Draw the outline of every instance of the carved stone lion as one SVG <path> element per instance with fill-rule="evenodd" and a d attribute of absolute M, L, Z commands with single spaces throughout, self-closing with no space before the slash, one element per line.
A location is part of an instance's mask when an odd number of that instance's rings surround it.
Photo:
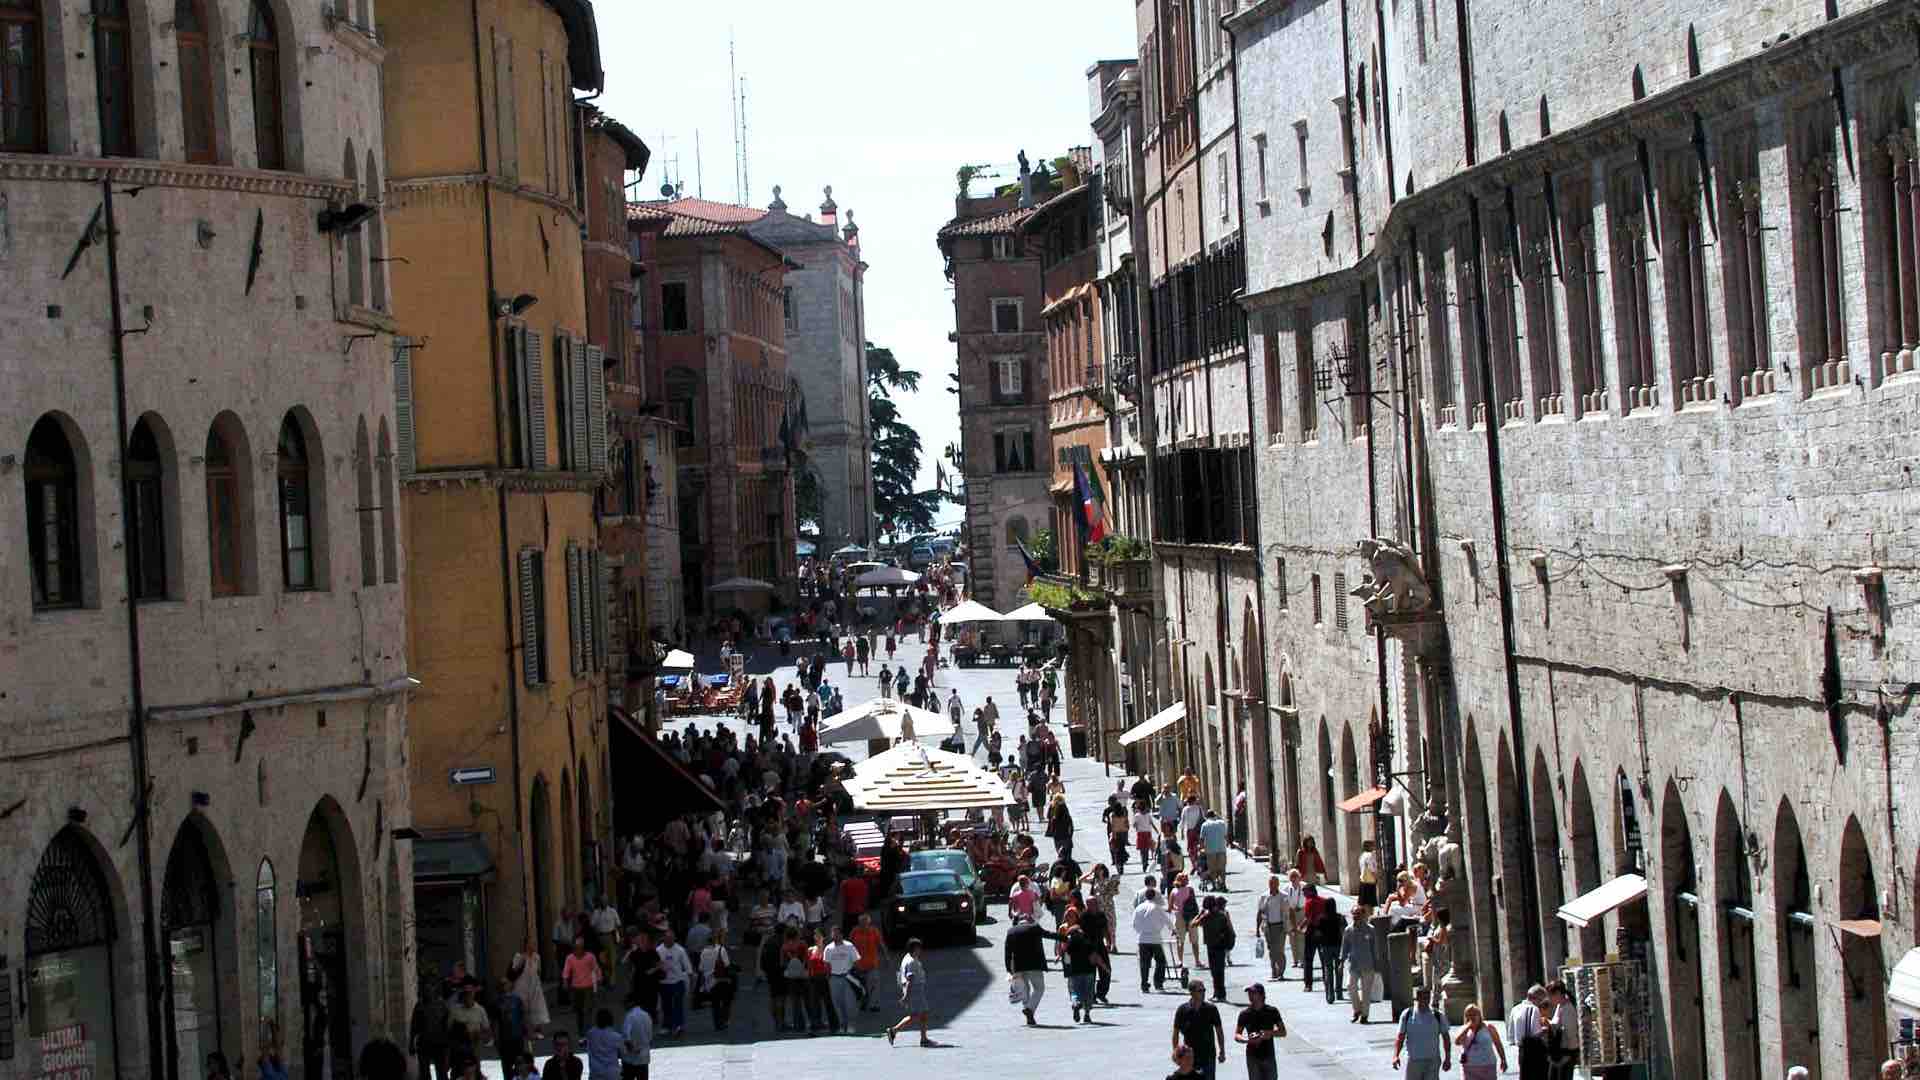
<path fill-rule="evenodd" d="M 1418 567 L 1417 558 L 1409 546 L 1390 539 L 1368 538 L 1358 542 L 1359 555 L 1368 561 L 1369 572 L 1351 592 L 1375 615 L 1421 611 L 1432 606 L 1432 593 Z"/>

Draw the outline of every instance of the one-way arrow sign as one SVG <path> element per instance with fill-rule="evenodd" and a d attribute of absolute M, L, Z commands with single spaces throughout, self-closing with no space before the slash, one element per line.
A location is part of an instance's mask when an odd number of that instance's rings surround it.
<path fill-rule="evenodd" d="M 495 783 L 496 778 L 495 769 L 490 766 L 455 768 L 450 771 L 450 780 L 453 785 L 485 784 Z"/>

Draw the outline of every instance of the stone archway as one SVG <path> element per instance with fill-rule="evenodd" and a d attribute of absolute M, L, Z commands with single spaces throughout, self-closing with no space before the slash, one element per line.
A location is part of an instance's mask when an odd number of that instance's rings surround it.
<path fill-rule="evenodd" d="M 1842 832 L 1837 879 L 1837 930 L 1843 977 L 1842 998 L 1845 1021 L 1845 1058 L 1849 1077 L 1874 1076 L 1889 1047 L 1884 962 L 1880 947 L 1880 922 L 1879 893 L 1871 853 L 1857 817 L 1849 816 Z M 1862 931 L 1870 924 L 1874 930 L 1869 934 Z"/>
<path fill-rule="evenodd" d="M 301 1015 L 297 1040 L 289 1039 L 288 1052 L 299 1052 L 307 1080 L 351 1080 L 368 1004 L 352 990 L 368 986 L 366 935 L 358 853 L 345 813 L 331 797 L 323 798 L 309 817 L 302 842 L 295 891 L 299 917 L 298 966 Z"/>
<path fill-rule="evenodd" d="M 1503 919 L 1502 936 L 1509 946 L 1501 970 L 1506 979 L 1505 993 L 1484 1004 L 1491 1010 L 1504 1011 L 1509 1004 L 1519 1001 L 1536 974 L 1529 970 L 1540 928 L 1528 925 L 1525 918 L 1525 867 L 1527 836 L 1522 828 L 1519 803 L 1520 787 L 1505 729 L 1499 732 L 1496 749 L 1495 804 L 1499 846 L 1499 871 L 1501 880 Z M 1540 918 L 1556 918 L 1551 912 L 1539 911 Z"/>
<path fill-rule="evenodd" d="M 1591 794 L 1582 762 L 1576 761 L 1572 776 L 1569 803 L 1570 837 L 1574 866 L 1574 893 L 1576 897 L 1590 892 L 1601 884 L 1601 873 L 1596 822 Z M 1606 954 L 1604 926 L 1598 920 L 1579 930 L 1579 957 L 1584 962 L 1598 962 Z"/>
<path fill-rule="evenodd" d="M 1354 893 L 1358 892 L 1360 851 L 1364 840 L 1362 825 L 1363 814 L 1341 812 L 1339 824 L 1341 838 L 1339 867 L 1340 879 L 1347 892 Z M 1352 725 L 1344 723 L 1341 728 L 1340 771 L 1335 797 L 1342 800 L 1350 798 L 1361 792 L 1360 769 Z"/>
<path fill-rule="evenodd" d="M 1722 789 L 1718 800 L 1712 850 L 1714 869 L 1719 968 L 1718 978 L 1723 1052 L 1727 1080 L 1759 1080 L 1762 1074 L 1755 930 L 1755 896 L 1749 872 L 1746 846 L 1738 815 L 1727 791 Z"/>
<path fill-rule="evenodd" d="M 1667 971 L 1668 1049 L 1673 1076 L 1703 1076 L 1707 1037 L 1703 978 L 1701 893 L 1690 825 L 1676 782 L 1668 780 L 1659 817 L 1659 876 L 1661 899 L 1666 914 L 1663 958 Z"/>
<path fill-rule="evenodd" d="M 1802 836 L 1791 803 L 1783 799 L 1777 811 L 1772 855 L 1774 916 L 1780 983 L 1778 990 L 1780 1036 L 1777 1076 L 1796 1065 L 1807 1068 L 1811 1080 L 1821 1079 L 1820 982 L 1810 876 Z"/>
<path fill-rule="evenodd" d="M 140 973 L 132 969 L 130 950 L 121 942 L 122 928 L 128 924 L 123 897 L 113 884 L 109 861 L 95 839 L 77 826 L 68 825 L 55 834 L 42 853 L 31 880 L 24 919 L 26 1075 L 45 1075 L 64 1071 L 50 1063 L 34 1059 L 50 1048 L 88 1060 L 95 1076 L 118 1076 L 121 1055 L 117 1010 L 120 995 L 135 988 Z"/>
<path fill-rule="evenodd" d="M 232 876 L 222 848 L 209 823 L 196 813 L 180 824 L 167 859 L 161 895 L 161 927 L 167 964 L 163 985 L 170 1007 L 165 1010 L 169 1076 L 190 1078 L 201 1075 L 208 1053 L 221 1050 L 237 1061 L 240 1036 L 234 990 L 237 984 L 237 940 L 229 886 Z"/>
<path fill-rule="evenodd" d="M 1479 1000 L 1494 1001 L 1500 997 L 1501 965 L 1505 952 L 1502 939 L 1502 920 L 1494 891 L 1492 827 L 1483 762 L 1473 719 L 1469 717 L 1466 723 L 1462 765 L 1462 787 L 1466 805 L 1464 828 L 1470 895 L 1472 900 L 1474 939 L 1477 950 L 1475 961 L 1478 983 L 1476 993 Z"/>
<path fill-rule="evenodd" d="M 1321 716 L 1318 733 L 1318 769 L 1316 773 L 1316 788 L 1320 793 L 1320 821 L 1321 837 L 1320 854 L 1328 869 L 1329 879 L 1339 870 L 1339 854 L 1336 799 L 1334 792 L 1335 761 L 1330 730 L 1326 718 Z"/>
<path fill-rule="evenodd" d="M 1532 771 L 1533 853 L 1541 895 L 1542 934 L 1545 948 L 1543 959 L 1548 979 L 1556 978 L 1567 957 L 1567 924 L 1556 915 L 1565 902 L 1564 865 L 1559 829 L 1557 801 L 1554 797 L 1544 752 L 1537 749 Z"/>
<path fill-rule="evenodd" d="M 542 946 L 551 939 L 554 915 L 550 902 L 551 876 L 551 854 L 549 849 L 552 826 L 551 798 L 548 792 L 548 784 L 544 775 L 536 774 L 532 783 L 529 805 L 528 847 L 529 851 L 529 870 L 532 887 L 531 907 L 536 941 Z"/>

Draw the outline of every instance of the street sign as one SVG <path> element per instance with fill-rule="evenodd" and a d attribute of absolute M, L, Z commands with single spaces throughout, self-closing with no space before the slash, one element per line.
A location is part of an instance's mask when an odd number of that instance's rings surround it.
<path fill-rule="evenodd" d="M 489 766 L 458 768 L 450 770 L 450 781 L 455 785 L 486 784 L 494 783 L 496 778 L 495 768 Z"/>

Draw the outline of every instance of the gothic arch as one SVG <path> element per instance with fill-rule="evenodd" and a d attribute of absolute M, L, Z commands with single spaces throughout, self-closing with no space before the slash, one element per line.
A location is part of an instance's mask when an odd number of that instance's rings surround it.
<path fill-rule="evenodd" d="M 1503 919 L 1495 892 L 1492 826 L 1483 761 L 1473 718 L 1468 717 L 1463 747 L 1462 786 L 1466 809 L 1464 827 L 1475 944 L 1479 999 L 1496 1002 L 1500 996 L 1501 964 L 1505 951 L 1502 940 Z"/>
<path fill-rule="evenodd" d="M 529 863 L 532 891 L 530 902 L 537 942 L 550 941 L 555 914 L 551 905 L 552 841 L 552 809 L 548 783 L 544 774 L 536 773 L 530 788 L 528 832 Z"/>
<path fill-rule="evenodd" d="M 295 885 L 300 921 L 299 1013 L 298 1031 L 288 1030 L 285 1041 L 288 1047 L 304 1045 L 310 1025 L 325 1020 L 326 1030 L 313 1035 L 324 1039 L 336 1061 L 349 1060 L 366 1039 L 371 1005 L 365 990 L 373 985 L 368 968 L 369 948 L 361 860 L 348 815 L 330 795 L 320 799 L 309 817 L 302 843 Z"/>
<path fill-rule="evenodd" d="M 1533 852 L 1541 895 L 1541 914 L 1545 950 L 1543 959 L 1547 974 L 1554 978 L 1567 959 L 1567 924 L 1556 915 L 1565 900 L 1564 869 L 1557 808 L 1543 750 L 1537 749 L 1532 772 Z"/>
<path fill-rule="evenodd" d="M 1328 868 L 1330 876 L 1338 871 L 1337 812 L 1334 791 L 1334 775 L 1335 761 L 1330 731 L 1326 718 L 1321 716 L 1318 730 L 1318 767 L 1315 788 L 1320 792 L 1320 853 Z"/>
<path fill-rule="evenodd" d="M 232 869 L 223 845 L 209 822 L 201 814 L 190 814 L 177 829 L 166 863 L 160 905 L 163 946 L 174 960 L 164 972 L 164 990 L 171 1004 L 165 1010 L 167 1055 L 180 1077 L 200 1074 L 209 1053 L 220 1050 L 237 1059 L 242 1041 L 234 992 L 238 984 L 238 936 L 232 894 Z"/>
<path fill-rule="evenodd" d="M 1838 934 L 1844 981 L 1842 999 L 1845 1022 L 1845 1055 L 1849 1077 L 1874 1076 L 1889 1047 L 1885 986 L 1885 969 L 1878 933 L 1867 937 L 1849 930 L 1846 925 L 1879 924 L 1881 916 L 1877 880 L 1870 850 L 1857 817 L 1849 816 L 1842 832 L 1836 886 L 1837 918 L 1841 924 Z"/>
<path fill-rule="evenodd" d="M 1758 1080 L 1762 1077 L 1755 928 L 1755 897 L 1740 819 L 1728 792 L 1723 787 L 1718 800 L 1713 838 L 1714 891 L 1719 959 L 1718 984 L 1721 1010 L 1722 1056 L 1726 1069 L 1726 1080 Z"/>
<path fill-rule="evenodd" d="M 1349 892 L 1357 892 L 1359 879 L 1358 873 L 1360 849 L 1365 838 L 1362 828 L 1362 814 L 1341 812 L 1339 825 L 1341 836 L 1339 873 L 1341 882 Z M 1353 797 L 1361 791 L 1360 770 L 1352 724 L 1342 724 L 1341 728 L 1340 773 L 1334 796 L 1342 800 Z"/>
<path fill-rule="evenodd" d="M 1519 781 L 1506 733 L 1503 728 L 1497 737 L 1495 786 L 1503 915 L 1503 937 L 1508 946 L 1502 971 L 1506 978 L 1505 995 L 1487 1005 L 1501 1010 L 1523 998 L 1525 989 L 1539 974 L 1529 970 L 1529 959 L 1533 951 L 1531 943 L 1541 928 L 1527 925 L 1525 917 L 1526 905 L 1524 893 L 1526 878 L 1524 861 L 1527 857 L 1527 836 L 1521 825 Z M 1541 910 L 1538 917 L 1557 919 L 1553 913 Z"/>
<path fill-rule="evenodd" d="M 1808 1069 L 1811 1080 L 1820 1080 L 1822 1075 L 1819 1007 L 1820 993 L 1811 882 L 1802 835 L 1791 803 L 1783 798 L 1777 811 L 1772 855 L 1774 914 L 1779 977 L 1780 1058 L 1772 1070 L 1781 1075 L 1797 1064 Z"/>
<path fill-rule="evenodd" d="M 1592 799 L 1583 764 L 1576 759 L 1573 771 L 1569 797 L 1570 835 L 1575 896 L 1583 895 L 1598 887 L 1602 882 L 1597 829 Z M 1606 953 L 1604 927 L 1597 922 L 1579 930 L 1581 960 L 1592 962 L 1602 959 Z"/>
<path fill-rule="evenodd" d="M 1665 913 L 1664 962 L 1668 982 L 1666 995 L 1668 1052 L 1674 1076 L 1703 1076 L 1707 1037 L 1703 979 L 1701 891 L 1691 829 L 1677 783 L 1670 779 L 1666 785 L 1659 818 L 1659 868 L 1660 900 Z"/>

